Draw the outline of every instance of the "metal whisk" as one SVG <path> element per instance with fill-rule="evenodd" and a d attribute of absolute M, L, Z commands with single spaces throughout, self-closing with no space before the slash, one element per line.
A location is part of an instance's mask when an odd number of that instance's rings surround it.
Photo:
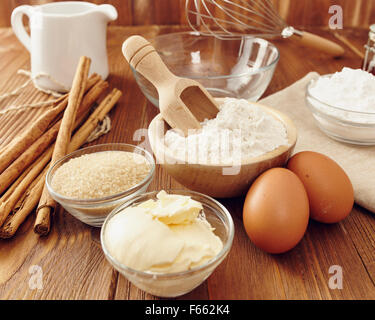
<path fill-rule="evenodd" d="M 280 36 L 284 38 L 289 38 L 293 36 L 299 39 L 301 45 L 311 47 L 334 56 L 340 56 L 344 54 L 344 49 L 339 45 L 334 42 L 308 32 L 297 30 L 290 26 L 279 16 L 270 0 L 185 0 L 187 21 L 192 29 L 206 35 L 211 35 L 220 38 L 231 39 L 246 36 L 250 36 L 267 38 Z M 196 17 L 196 21 L 193 21 L 193 17 Z"/>

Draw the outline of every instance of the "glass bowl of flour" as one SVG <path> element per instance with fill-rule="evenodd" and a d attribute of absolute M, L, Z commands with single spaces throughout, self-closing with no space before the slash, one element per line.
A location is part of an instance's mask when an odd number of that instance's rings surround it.
<path fill-rule="evenodd" d="M 375 145 L 375 76 L 362 70 L 358 69 L 343 68 L 341 72 L 322 76 L 308 84 L 306 94 L 306 101 L 319 128 L 330 137 L 336 140 L 343 142 L 360 145 Z"/>

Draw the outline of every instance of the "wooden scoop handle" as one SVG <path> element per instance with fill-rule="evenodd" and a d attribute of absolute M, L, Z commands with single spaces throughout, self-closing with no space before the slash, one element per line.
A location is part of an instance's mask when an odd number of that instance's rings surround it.
<path fill-rule="evenodd" d="M 136 35 L 130 37 L 123 43 L 122 50 L 124 56 L 130 65 L 138 72 L 148 80 L 159 90 L 159 86 L 162 86 L 166 82 L 171 80 L 176 81 L 176 77 L 172 74 L 166 66 L 153 46 L 144 38 L 140 36 Z"/>
<path fill-rule="evenodd" d="M 171 73 L 151 44 L 147 40 L 140 36 L 130 36 L 124 43 L 122 49 L 124 56 L 133 69 L 134 69 L 153 84 L 157 88 L 159 96 L 159 108 L 163 117 L 172 128 L 177 128 L 185 135 L 189 134 L 189 129 L 200 129 L 202 120 L 215 118 L 219 110 L 215 101 L 204 87 L 198 82 L 192 79 L 178 77 Z"/>

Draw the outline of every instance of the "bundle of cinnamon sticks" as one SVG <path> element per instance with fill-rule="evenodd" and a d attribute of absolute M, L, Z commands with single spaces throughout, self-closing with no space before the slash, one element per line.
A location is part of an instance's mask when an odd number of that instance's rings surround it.
<path fill-rule="evenodd" d="M 108 83 L 95 73 L 88 77 L 91 60 L 81 56 L 73 82 L 71 91 L 61 98 L 21 135 L 0 151 L 0 238 L 8 238 L 12 237 L 31 212 L 37 207 L 34 231 L 41 235 L 46 235 L 50 232 L 51 218 L 56 208 L 56 204 L 49 194 L 45 186 L 45 179 L 48 168 L 65 155 L 78 149 L 84 144 L 89 136 L 119 100 L 122 94 L 118 89 L 113 89 L 98 105 L 90 115 L 90 109 L 101 97 L 108 87 Z"/>

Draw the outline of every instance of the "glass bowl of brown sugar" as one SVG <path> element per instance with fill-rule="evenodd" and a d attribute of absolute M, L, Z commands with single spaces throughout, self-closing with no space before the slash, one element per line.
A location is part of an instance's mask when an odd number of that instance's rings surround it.
<path fill-rule="evenodd" d="M 81 149 L 70 154 L 55 163 L 49 170 L 46 177 L 46 185 L 51 196 L 67 211 L 77 219 L 91 226 L 100 227 L 109 213 L 116 207 L 134 197 L 145 192 L 154 177 L 155 163 L 151 154 L 138 146 L 127 144 L 119 143 L 115 144 L 102 144 Z"/>

